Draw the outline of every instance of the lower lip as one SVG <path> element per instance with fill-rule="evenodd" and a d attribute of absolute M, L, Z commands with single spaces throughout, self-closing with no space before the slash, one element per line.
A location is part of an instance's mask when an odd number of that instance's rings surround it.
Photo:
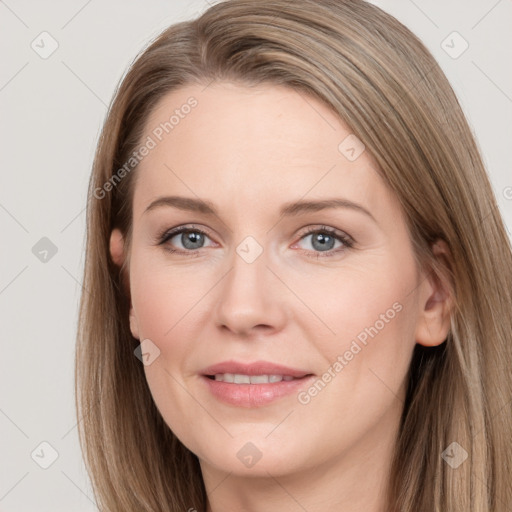
<path fill-rule="evenodd" d="M 218 399 L 226 403 L 240 407 L 251 408 L 263 406 L 268 404 L 280 398 L 299 392 L 301 388 L 308 387 L 314 378 L 314 375 L 288 381 L 283 381 L 265 384 L 237 384 L 214 380 L 202 375 L 201 377 L 208 387 L 211 393 Z"/>

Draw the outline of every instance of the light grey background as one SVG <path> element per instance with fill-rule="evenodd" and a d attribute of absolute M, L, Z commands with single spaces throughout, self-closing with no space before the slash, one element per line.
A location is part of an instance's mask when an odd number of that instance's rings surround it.
<path fill-rule="evenodd" d="M 209 6 L 205 1 L 161 0 L 145 1 L 53 0 L 45 2 L 10 0 L 0 1 L 0 29 L 2 64 L 0 70 L 1 152 L 0 221 L 2 237 L 0 267 L 1 357 L 0 368 L 0 512 L 97 511 L 79 449 L 74 408 L 73 381 L 74 345 L 83 263 L 86 191 L 95 145 L 114 89 L 134 56 L 159 32 L 170 24 L 194 17 Z M 398 18 L 422 39 L 444 69 L 458 95 L 481 148 L 499 204 L 510 234 L 512 230 L 512 33 L 510 26 L 512 7 L 511 0 L 382 0 L 373 2 Z M 44 60 L 31 46 L 41 52 L 50 50 L 51 38 L 39 35 L 46 30 L 59 45 L 56 51 Z M 41 240 L 47 236 L 58 252 L 45 254 Z M 39 466 L 52 462 L 52 448 L 59 455 L 46 470 Z M 459 57 L 465 40 L 469 46 Z"/>

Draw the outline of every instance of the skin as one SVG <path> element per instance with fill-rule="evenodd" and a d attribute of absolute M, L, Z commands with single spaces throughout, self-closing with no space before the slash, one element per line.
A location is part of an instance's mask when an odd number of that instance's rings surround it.
<path fill-rule="evenodd" d="M 133 228 L 129 274 L 131 300 L 130 325 L 134 338 L 153 342 L 161 352 L 152 364 L 144 367 L 151 392 L 164 419 L 183 444 L 199 457 L 209 501 L 208 512 L 331 510 L 378 512 L 385 510 L 384 492 L 405 393 L 406 376 L 415 343 L 430 346 L 442 344 L 449 332 L 451 300 L 445 286 L 417 267 L 405 220 L 394 193 L 386 186 L 370 153 L 366 150 L 354 161 L 349 161 L 337 147 L 352 132 L 329 108 L 313 98 L 279 86 L 268 85 L 255 88 L 224 82 L 205 86 L 189 85 L 165 96 L 150 115 L 142 141 L 193 94 L 199 104 L 146 156 L 139 166 L 133 202 Z M 351 346 L 351 342 L 397 302 L 403 307 L 308 404 L 300 404 L 295 393 L 266 406 L 250 409 L 224 404 L 209 394 L 198 374 L 204 367 L 229 359 L 244 361 L 267 360 L 298 368 L 320 376 Z M 328 209 L 280 219 L 278 211 L 284 202 L 341 197 L 364 206 L 375 218 L 351 208 Z M 191 223 L 209 233 L 195 256 L 166 252 L 165 247 L 186 251 L 181 234 L 159 246 L 156 241 L 160 232 Z M 210 200 L 218 210 L 217 216 L 185 211 L 166 206 L 143 212 L 152 201 L 167 194 Z M 304 230 L 324 225 L 354 238 L 354 246 L 335 253 L 344 244 L 337 240 L 328 257 Z M 249 235 L 264 249 L 261 255 L 250 264 L 237 254 L 236 247 Z M 128 253 L 119 230 L 112 231 L 110 254 L 119 266 Z M 257 463 L 247 468 L 236 455 L 250 441 L 263 454 Z M 432 251 L 441 260 L 449 251 L 443 243 L 435 244 Z"/>

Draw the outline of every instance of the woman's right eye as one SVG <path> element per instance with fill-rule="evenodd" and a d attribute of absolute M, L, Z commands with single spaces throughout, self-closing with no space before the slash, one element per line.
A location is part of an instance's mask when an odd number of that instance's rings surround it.
<path fill-rule="evenodd" d="M 185 227 L 179 227 L 167 232 L 161 237 L 160 244 L 165 245 L 165 249 L 171 252 L 189 253 L 193 253 L 204 247 L 205 238 L 209 238 L 205 232 L 197 228 Z M 176 243 L 181 244 L 176 250 L 172 248 Z M 177 242 L 170 243 L 174 238 Z"/>

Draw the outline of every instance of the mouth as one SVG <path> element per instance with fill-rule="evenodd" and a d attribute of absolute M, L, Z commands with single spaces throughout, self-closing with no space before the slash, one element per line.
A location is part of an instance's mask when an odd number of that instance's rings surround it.
<path fill-rule="evenodd" d="M 240 408 L 256 409 L 291 398 L 296 398 L 300 391 L 312 385 L 315 378 L 314 374 L 308 374 L 298 377 L 287 375 L 269 374 L 255 375 L 222 373 L 201 375 L 201 380 L 207 394 L 221 403 Z"/>
<path fill-rule="evenodd" d="M 255 375 L 224 373 L 219 373 L 217 374 L 205 375 L 208 379 L 217 381 L 218 382 L 222 382 L 234 384 L 249 384 L 253 385 L 260 384 L 269 384 L 278 383 L 284 381 L 286 382 L 302 380 L 313 375 L 314 374 L 307 374 L 298 377 L 290 375 L 267 374 Z"/>
<path fill-rule="evenodd" d="M 307 370 L 289 367 L 280 364 L 262 360 L 250 362 L 244 362 L 233 360 L 228 360 L 213 365 L 203 369 L 200 373 L 214 380 L 235 383 L 246 384 L 251 382 L 251 377 L 258 377 L 260 382 L 255 378 L 254 383 L 271 383 L 283 380 L 299 379 L 312 374 Z"/>
<path fill-rule="evenodd" d="M 201 380 L 210 396 L 215 398 L 221 402 L 239 407 L 252 408 L 264 406 L 279 399 L 283 400 L 298 393 L 301 389 L 310 385 L 314 379 L 314 374 L 306 370 L 285 366 L 281 364 L 261 360 L 248 363 L 234 360 L 228 360 L 203 369 L 200 373 Z"/>

